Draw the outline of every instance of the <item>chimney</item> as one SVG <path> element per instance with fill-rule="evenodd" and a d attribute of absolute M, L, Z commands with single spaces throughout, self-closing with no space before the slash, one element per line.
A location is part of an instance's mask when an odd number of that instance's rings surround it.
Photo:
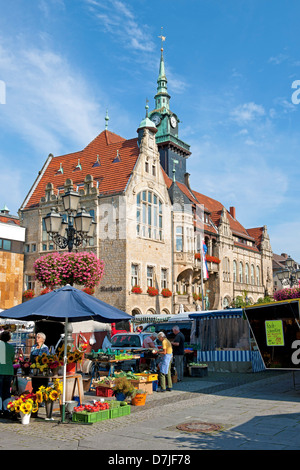
<path fill-rule="evenodd" d="M 229 211 L 231 216 L 235 219 L 236 219 L 236 211 L 235 207 L 230 207 Z"/>

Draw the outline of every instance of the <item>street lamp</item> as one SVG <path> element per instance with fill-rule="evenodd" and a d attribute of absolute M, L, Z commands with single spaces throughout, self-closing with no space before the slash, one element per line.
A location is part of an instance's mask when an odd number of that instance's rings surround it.
<path fill-rule="evenodd" d="M 62 197 L 65 212 L 67 212 L 67 221 L 56 211 L 55 207 L 52 207 L 51 212 L 44 218 L 46 231 L 57 246 L 62 249 L 68 247 L 68 251 L 71 252 L 74 246 L 80 246 L 84 240 L 92 237 L 94 232 L 95 224 L 91 215 L 87 213 L 83 207 L 77 213 L 78 204 L 81 196 L 74 191 L 70 190 L 65 193 Z"/>
<path fill-rule="evenodd" d="M 278 278 L 283 285 L 288 283 L 290 287 L 292 287 L 298 284 L 298 280 L 300 275 L 300 271 L 296 267 L 296 265 L 293 259 L 289 256 L 286 260 L 286 268 L 281 270 L 277 273 Z"/>

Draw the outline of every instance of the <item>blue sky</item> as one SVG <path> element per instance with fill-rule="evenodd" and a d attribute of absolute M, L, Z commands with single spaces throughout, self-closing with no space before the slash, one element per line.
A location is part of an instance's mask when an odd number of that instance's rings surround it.
<path fill-rule="evenodd" d="M 235 206 L 238 220 L 247 228 L 267 225 L 273 250 L 277 253 L 286 252 L 300 262 L 299 230 L 299 200 L 300 104 L 292 102 L 293 82 L 300 79 L 299 26 L 300 4 L 295 0 L 164 0 L 15 0 L 9 2 L 0 0 L 0 163 L 1 167 L 0 208 L 6 204 L 12 213 L 16 214 L 49 153 L 57 155 L 80 150 L 105 128 L 104 116 L 108 107 L 110 130 L 126 138 L 136 137 L 136 130 L 145 113 L 145 98 L 153 110 L 161 46 L 159 36 L 163 26 L 165 63 L 169 92 L 171 96 L 170 107 L 180 118 L 179 138 L 191 145 L 192 154 L 187 163 L 192 188 L 222 202 L 226 208 Z"/>

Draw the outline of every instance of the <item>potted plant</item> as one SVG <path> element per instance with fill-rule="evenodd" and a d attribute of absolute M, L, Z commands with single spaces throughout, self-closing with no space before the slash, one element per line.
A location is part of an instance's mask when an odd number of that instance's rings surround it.
<path fill-rule="evenodd" d="M 152 287 L 149 286 L 147 290 L 147 293 L 151 296 L 157 296 L 158 294 L 158 290 L 156 288 Z"/>
<path fill-rule="evenodd" d="M 137 391 L 136 390 L 130 381 L 125 377 L 115 378 L 114 393 L 115 396 L 118 401 L 123 401 L 128 397 L 134 397 Z"/>
<path fill-rule="evenodd" d="M 131 292 L 137 294 L 141 294 L 142 292 L 142 290 L 140 286 L 136 285 L 132 287 Z"/>
<path fill-rule="evenodd" d="M 172 292 L 167 288 L 163 288 L 161 292 L 162 296 L 165 297 L 170 297 L 172 296 Z"/>

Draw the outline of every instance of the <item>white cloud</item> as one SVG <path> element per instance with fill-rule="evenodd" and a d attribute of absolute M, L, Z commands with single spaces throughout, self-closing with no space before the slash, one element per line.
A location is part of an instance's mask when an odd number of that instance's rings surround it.
<path fill-rule="evenodd" d="M 2 108 L 3 112 L 0 116 L 12 130 L 26 141 L 34 148 L 44 154 L 61 152 L 67 140 L 80 147 L 99 133 L 99 110 L 93 95 L 79 72 L 73 69 L 64 57 L 48 49 L 10 47 L 7 43 L 2 46 L 0 37 L 0 66 L 6 85 L 6 105 Z M 102 110 L 102 122 L 104 123 L 105 110 Z"/>
<path fill-rule="evenodd" d="M 244 125 L 256 119 L 265 115 L 265 111 L 263 107 L 252 102 L 250 102 L 237 106 L 230 114 L 233 120 L 234 120 L 240 125 Z"/>
<path fill-rule="evenodd" d="M 105 3 L 93 0 L 85 0 L 91 11 L 102 25 L 106 31 L 110 33 L 117 41 L 122 43 L 125 48 L 138 52 L 140 51 L 149 52 L 153 51 L 155 46 L 149 33 L 147 25 L 139 25 L 137 17 L 130 7 L 120 0 L 109 0 Z"/>

